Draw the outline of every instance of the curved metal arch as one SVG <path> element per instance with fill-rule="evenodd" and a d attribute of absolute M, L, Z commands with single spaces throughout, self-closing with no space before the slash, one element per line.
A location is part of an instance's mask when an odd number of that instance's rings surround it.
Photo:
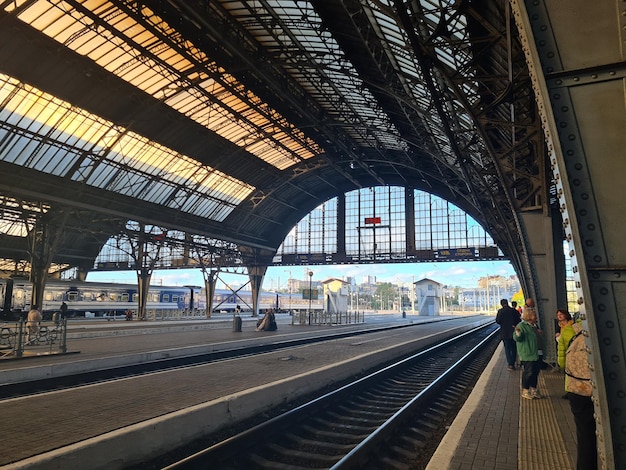
<path fill-rule="evenodd" d="M 582 48 L 578 42 L 580 36 L 575 24 L 565 29 L 556 30 L 552 20 L 553 15 L 563 14 L 549 2 L 516 0 L 512 2 L 531 72 L 532 83 L 539 101 L 544 130 L 550 154 L 550 160 L 566 238 L 569 245 L 581 316 L 586 333 L 586 341 L 590 355 L 598 450 L 604 468 L 622 468 L 626 463 L 626 412 L 624 402 L 626 358 L 624 325 L 622 320 L 625 300 L 623 284 L 625 255 L 623 245 L 614 241 L 623 239 L 623 228 L 609 217 L 614 204 L 602 198 L 600 188 L 604 186 L 609 175 L 600 170 L 607 167 L 607 151 L 622 156 L 624 147 L 623 112 L 617 114 L 622 118 L 622 126 L 613 122 L 603 128 L 589 129 L 587 120 L 615 114 L 598 112 L 598 101 L 607 108 L 617 101 L 623 102 L 624 94 L 623 81 L 625 76 L 623 38 L 625 21 L 623 7 L 619 22 L 614 20 L 615 6 L 608 2 L 601 7 L 575 1 L 570 7 L 574 17 L 588 28 L 585 40 L 590 46 Z M 598 47 L 594 40 L 606 40 L 601 54 L 596 54 Z M 621 34 L 609 36 L 606 32 L 617 25 Z M 593 143 L 599 139 L 604 142 L 601 150 Z M 617 168 L 608 170 L 613 174 L 625 166 L 618 164 Z M 556 26 L 563 26 L 558 20 Z"/>

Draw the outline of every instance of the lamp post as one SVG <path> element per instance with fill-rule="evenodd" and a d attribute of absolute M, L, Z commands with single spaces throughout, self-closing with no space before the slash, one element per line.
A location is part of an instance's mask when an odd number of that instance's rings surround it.
<path fill-rule="evenodd" d="M 412 314 L 415 315 L 415 285 L 414 276 L 412 276 L 411 293 L 411 304 Z"/>
<path fill-rule="evenodd" d="M 293 325 L 293 321 L 292 302 L 292 289 L 291 284 L 292 286 L 292 279 L 291 281 L 292 274 L 291 270 L 286 270 L 284 271 L 289 273 L 288 285 L 289 301 L 289 313 L 292 318 L 291 324 Z"/>
<path fill-rule="evenodd" d="M 308 324 L 311 325 L 311 320 L 312 300 L 312 281 L 313 273 L 310 269 L 308 272 L 309 280 L 309 303 L 308 320 Z"/>

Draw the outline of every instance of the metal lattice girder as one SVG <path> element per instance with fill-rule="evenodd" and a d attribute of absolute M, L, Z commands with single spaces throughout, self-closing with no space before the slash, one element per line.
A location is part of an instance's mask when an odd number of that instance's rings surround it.
<path fill-rule="evenodd" d="M 277 248 L 291 224 L 325 200 L 359 187 L 397 185 L 426 190 L 451 200 L 489 230 L 504 253 L 512 257 L 517 268 L 525 271 L 523 234 L 515 215 L 516 210 L 538 210 L 544 205 L 540 155 L 531 93 L 525 88 L 527 72 L 505 2 L 407 2 L 384 0 L 374 2 L 314 0 L 310 2 L 258 1 L 107 1 L 87 3 L 70 0 L 64 8 L 42 1 L 5 5 L 0 20 L 12 29 L 6 40 L 18 37 L 30 46 L 22 49 L 23 64 L 6 51 L 1 58 L 7 73 L 25 78 L 25 83 L 65 101 L 47 100 L 70 115 L 89 119 L 107 131 L 93 142 L 60 139 L 53 133 L 40 134 L 35 156 L 61 147 L 75 159 L 58 174 L 67 190 L 63 203 L 89 202 L 127 220 L 140 220 L 261 249 Z M 129 196 L 156 203 L 134 207 Z M 123 151 L 142 145 L 142 158 Z M 31 30 L 21 23 L 38 17 Z M 103 166 L 107 177 L 95 177 Z M 63 60 L 49 60 L 52 51 Z M 121 194 L 107 199 L 107 190 Z M 186 165 L 158 163 L 178 160 Z M 97 97 L 84 89 L 99 89 Z M 97 181 L 102 191 L 89 187 Z"/>

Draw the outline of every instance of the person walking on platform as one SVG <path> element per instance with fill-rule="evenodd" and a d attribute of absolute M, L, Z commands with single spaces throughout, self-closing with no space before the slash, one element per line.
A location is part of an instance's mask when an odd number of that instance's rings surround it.
<path fill-rule="evenodd" d="M 543 332 L 537 325 L 537 314 L 533 303 L 529 308 L 525 308 L 522 317 L 522 321 L 516 326 L 513 336 L 517 346 L 517 350 L 523 369 L 521 380 L 522 384 L 522 397 L 527 399 L 542 398 L 537 389 L 538 376 L 541 369 L 544 343 Z"/>
<path fill-rule="evenodd" d="M 517 350 L 515 341 L 513 338 L 513 334 L 515 327 L 521 320 L 519 313 L 513 308 L 508 305 L 508 301 L 505 299 L 501 299 L 500 303 L 502 307 L 498 310 L 495 321 L 500 327 L 500 334 L 504 348 L 509 370 L 515 370 L 515 363 L 517 354 Z"/>

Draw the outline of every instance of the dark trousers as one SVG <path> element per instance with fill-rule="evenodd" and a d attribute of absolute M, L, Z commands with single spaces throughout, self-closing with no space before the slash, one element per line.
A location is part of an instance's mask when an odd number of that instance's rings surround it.
<path fill-rule="evenodd" d="M 517 352 L 516 343 L 512 338 L 502 338 L 506 358 L 508 366 L 514 366 L 516 361 Z"/>
<path fill-rule="evenodd" d="M 573 414 L 576 427 L 577 443 L 577 470 L 597 470 L 597 447 L 595 431 L 596 431 L 596 425 L 594 417 L 594 407 L 591 397 L 578 395 L 570 392 L 567 394 L 570 402 L 570 407 Z"/>
<path fill-rule="evenodd" d="M 538 377 L 541 367 L 542 362 L 540 359 L 536 361 L 523 361 L 521 362 L 523 369 L 521 380 L 522 389 L 537 388 Z"/>

